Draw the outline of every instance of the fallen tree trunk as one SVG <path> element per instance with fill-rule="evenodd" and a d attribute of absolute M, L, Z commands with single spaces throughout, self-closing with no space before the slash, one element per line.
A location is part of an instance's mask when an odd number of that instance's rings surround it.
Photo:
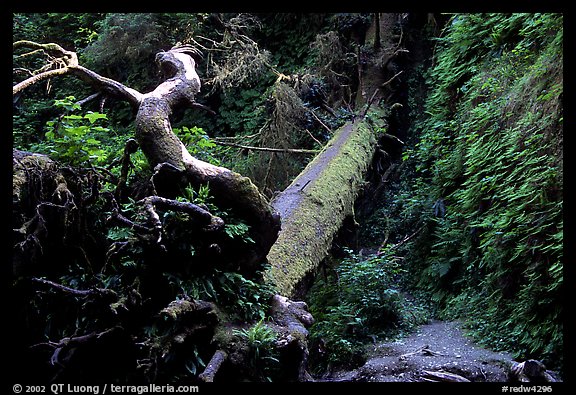
<path fill-rule="evenodd" d="M 204 382 L 213 382 L 216 374 L 222 365 L 226 360 L 228 356 L 226 352 L 221 350 L 217 350 L 209 362 L 204 372 L 199 375 L 199 379 Z"/>
<path fill-rule="evenodd" d="M 361 118 L 340 128 L 324 149 L 283 192 L 272 201 L 272 205 L 282 218 L 282 228 L 267 257 L 271 266 L 266 275 L 267 280 L 275 284 L 279 293 L 291 297 L 297 296 L 299 283 L 310 273 L 314 271 L 327 254 L 336 233 L 340 229 L 345 218 L 353 214 L 354 203 L 363 185 L 365 175 L 373 157 L 377 144 L 377 129 L 383 130 L 386 125 L 382 113 L 375 116 Z"/>
<path fill-rule="evenodd" d="M 275 283 L 280 294 L 293 298 L 299 297 L 298 285 L 309 273 L 313 273 L 319 264 L 326 256 L 336 234 L 341 227 L 345 218 L 354 215 L 353 209 L 355 201 L 363 187 L 366 173 L 373 159 L 379 136 L 387 127 L 385 111 L 377 103 L 382 101 L 389 103 L 395 90 L 391 83 L 397 80 L 403 71 L 397 71 L 396 56 L 408 51 L 401 49 L 402 35 L 398 41 L 392 39 L 400 21 L 400 14 L 388 13 L 375 18 L 370 31 L 380 32 L 379 40 L 374 36 L 376 53 L 371 61 L 359 66 L 360 85 L 357 92 L 356 107 L 363 110 L 355 121 L 340 128 L 325 148 L 284 191 L 272 201 L 273 208 L 279 212 L 282 219 L 282 230 L 267 257 L 271 267 L 266 274 L 268 280 Z"/>
<path fill-rule="evenodd" d="M 453 373 L 440 371 L 433 371 L 423 370 L 422 380 L 426 382 L 471 382 L 467 378 Z"/>

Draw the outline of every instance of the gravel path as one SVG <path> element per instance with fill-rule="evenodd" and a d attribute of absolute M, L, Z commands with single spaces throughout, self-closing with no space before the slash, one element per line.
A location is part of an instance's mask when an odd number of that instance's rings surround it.
<path fill-rule="evenodd" d="M 374 382 L 408 382 L 425 381 L 426 371 L 451 373 L 465 378 L 473 382 L 507 382 L 507 369 L 513 361 L 512 356 L 506 353 L 490 351 L 474 344 L 470 339 L 465 336 L 458 322 L 434 321 L 420 327 L 418 331 L 405 338 L 392 342 L 377 343 L 372 351 L 371 356 L 363 366 L 352 371 L 340 372 L 318 380 L 337 382 L 351 381 Z"/>

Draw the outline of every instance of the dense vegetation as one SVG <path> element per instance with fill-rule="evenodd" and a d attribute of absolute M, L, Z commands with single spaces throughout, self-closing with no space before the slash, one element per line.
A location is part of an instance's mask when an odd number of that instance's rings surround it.
<path fill-rule="evenodd" d="M 394 181 L 366 219 L 360 233 L 360 247 L 378 249 L 376 256 L 349 255 L 312 289 L 311 300 L 318 306 L 314 312 L 319 321 L 315 326 L 317 338 L 327 343 L 331 352 L 317 363 L 322 366 L 356 365 L 361 362 L 365 344 L 371 344 L 375 337 L 385 338 L 433 316 L 445 319 L 462 319 L 476 341 L 496 349 L 511 351 L 518 358 L 537 358 L 556 368 L 563 367 L 563 128 L 562 96 L 563 90 L 563 20 L 560 14 L 475 14 L 452 16 L 439 38 L 421 30 L 419 39 L 429 39 L 434 52 L 409 69 L 407 105 L 410 111 L 406 146 Z M 419 296 L 416 306 L 410 294 Z"/>
<path fill-rule="evenodd" d="M 425 224 L 423 235 L 412 243 L 407 263 L 419 287 L 429 290 L 443 317 L 464 318 L 478 340 L 493 347 L 512 350 L 523 358 L 542 358 L 551 366 L 561 366 L 563 354 L 563 186 L 563 116 L 562 105 L 563 83 L 563 20 L 561 15 L 523 14 L 491 14 L 487 15 L 459 15 L 452 19 L 444 36 L 438 42 L 435 64 L 428 77 L 430 88 L 424 114 L 417 117 L 413 130 L 421 131 L 420 140 L 406 155 L 408 164 L 414 166 L 410 186 L 399 198 L 411 196 L 400 204 L 406 217 L 418 215 L 420 223 Z"/>
<path fill-rule="evenodd" d="M 343 231 L 307 297 L 316 322 L 310 331 L 312 368 L 317 374 L 332 366 L 359 365 L 366 343 L 408 331 L 431 317 L 463 320 L 476 340 L 490 347 L 511 351 L 520 359 L 537 358 L 553 369 L 563 369 L 563 17 L 558 14 L 460 14 L 405 26 L 398 33 L 412 53 L 405 64 L 399 110 L 390 116 L 391 132 L 405 141 L 404 150 L 388 155 L 372 169 L 384 183 L 358 201 L 352 232 Z M 41 83 L 14 98 L 13 142 L 16 149 L 48 154 L 60 167 L 45 166 L 54 175 L 64 177 L 73 196 L 52 196 L 53 189 L 39 178 L 13 211 L 15 326 L 21 332 L 15 344 L 22 352 L 17 362 L 38 372 L 40 379 L 157 380 L 191 380 L 204 368 L 215 347 L 208 338 L 235 338 L 246 352 L 246 371 L 230 373 L 237 379 L 281 380 L 280 356 L 269 351 L 275 337 L 265 324 L 273 288 L 261 282 L 261 272 L 238 272 L 227 266 L 203 266 L 212 242 L 203 238 L 190 216 L 168 210 L 161 213 L 166 236 L 165 251 L 158 251 L 134 229 L 116 221 L 119 214 L 137 224 L 145 219 L 136 201 L 147 193 L 152 171 L 140 150 L 126 155 L 127 140 L 133 135 L 133 115 L 127 106 L 117 101 L 81 101 L 93 92 L 79 81 L 69 78 Z M 247 174 L 268 197 L 283 189 L 310 159 L 310 155 L 257 151 L 257 147 L 319 149 L 331 137 L 332 131 L 353 117 L 359 63 L 374 49 L 364 38 L 373 17 L 369 14 L 46 14 L 14 14 L 14 40 L 54 42 L 77 51 L 84 66 L 143 91 L 151 90 L 161 78 L 155 73 L 154 54 L 178 41 L 198 45 L 205 53 L 197 68 L 204 87 L 197 101 L 218 113 L 197 109 L 174 114 L 173 128 L 195 157 Z M 178 192 L 177 200 L 202 205 L 225 220 L 227 241 L 239 249 L 254 242 L 244 221 L 215 205 L 209 188 L 187 188 Z M 216 304 L 222 309 L 214 320 L 226 319 L 239 325 L 237 330 L 214 334 L 204 328 L 189 333 L 190 317 L 179 316 L 177 302 L 200 299 Z M 75 356 L 64 344 L 65 339 L 82 334 L 96 334 L 110 340 Z M 14 54 L 15 81 L 25 78 L 24 69 L 37 69 L 43 64 L 37 59 Z M 59 362 L 69 358 L 82 362 L 73 369 L 59 369 Z M 31 236 L 26 233 L 31 225 L 41 230 Z"/>
<path fill-rule="evenodd" d="M 278 340 L 268 325 L 273 285 L 263 283 L 261 275 L 266 263 L 249 270 L 238 269 L 237 258 L 254 243 L 249 226 L 235 213 L 217 206 L 209 184 L 196 188 L 186 185 L 172 194 L 176 203 L 200 206 L 224 221 L 223 232 L 200 226 L 193 216 L 164 206 L 157 211 L 161 233 L 150 232 L 150 212 L 142 208 L 146 198 L 161 185 L 141 151 L 134 148 L 133 116 L 129 107 L 114 98 L 88 100 L 92 91 L 74 78 L 46 80 L 14 96 L 13 134 L 14 148 L 47 155 L 51 158 L 14 155 L 13 282 L 17 357 L 14 366 L 23 373 L 25 365 L 37 372 L 38 379 L 115 381 L 197 380 L 217 348 L 225 344 L 234 344 L 229 357 L 242 368 L 228 372 L 228 377 L 261 381 L 285 377 L 287 373 L 277 368 L 287 356 L 270 355 L 269 344 Z M 331 129 L 351 116 L 339 91 L 327 97 L 324 87 L 347 78 L 345 74 L 325 79 L 320 72 L 342 71 L 340 63 L 330 67 L 331 58 L 323 59 L 329 48 L 315 37 L 331 29 L 337 18 L 326 16 L 207 14 L 55 14 L 19 14 L 14 16 L 14 41 L 56 42 L 77 52 L 83 65 L 144 92 L 153 89 L 162 79 L 155 71 L 154 53 L 169 48 L 177 41 L 192 43 L 205 53 L 196 70 L 201 73 L 203 89 L 197 100 L 208 109 L 173 114 L 174 131 L 195 157 L 250 175 L 263 191 L 272 194 L 301 169 L 310 156 L 260 152 L 257 148 L 316 148 L 331 137 Z M 15 82 L 22 81 L 54 59 L 50 53 L 14 51 Z M 286 31 L 295 45 L 277 48 L 274 40 L 269 42 L 277 57 L 254 39 L 276 36 Z M 111 361 L 111 353 L 122 354 Z"/>

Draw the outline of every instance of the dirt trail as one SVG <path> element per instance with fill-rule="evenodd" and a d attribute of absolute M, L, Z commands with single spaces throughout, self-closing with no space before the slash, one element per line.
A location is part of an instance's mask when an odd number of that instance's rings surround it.
<path fill-rule="evenodd" d="M 456 374 L 474 382 L 507 382 L 507 370 L 513 361 L 512 356 L 506 353 L 487 350 L 475 344 L 465 336 L 458 322 L 434 321 L 420 327 L 418 331 L 405 338 L 392 342 L 376 343 L 367 362 L 361 367 L 352 371 L 334 373 L 330 377 L 318 378 L 319 381 L 346 382 L 350 381 L 363 382 L 409 382 L 424 381 L 425 371 L 444 372 Z"/>

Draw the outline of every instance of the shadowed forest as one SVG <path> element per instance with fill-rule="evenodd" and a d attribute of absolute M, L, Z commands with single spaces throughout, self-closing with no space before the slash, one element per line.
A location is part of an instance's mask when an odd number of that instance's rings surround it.
<path fill-rule="evenodd" d="M 563 15 L 559 13 L 282 13 L 14 13 L 13 18 L 12 222 L 11 339 L 13 354 L 9 359 L 14 382 L 98 384 L 201 384 L 206 382 L 457 381 L 558 383 L 565 374 L 564 326 L 565 318 L 563 200 Z M 416 333 L 429 338 L 425 345 L 417 343 Z"/>

